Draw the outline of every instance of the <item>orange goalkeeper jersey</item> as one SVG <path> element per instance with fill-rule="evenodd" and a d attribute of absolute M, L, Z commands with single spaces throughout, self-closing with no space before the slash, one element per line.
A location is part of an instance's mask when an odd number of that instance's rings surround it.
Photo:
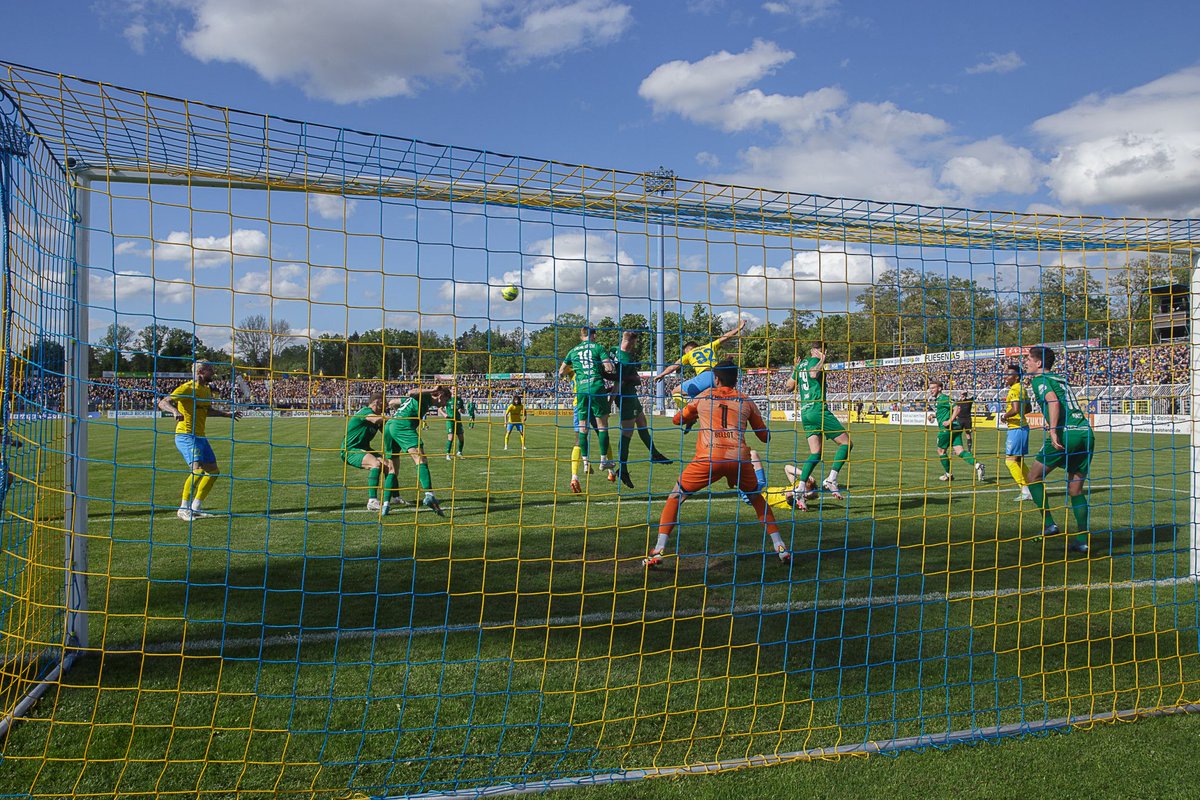
<path fill-rule="evenodd" d="M 745 431 L 747 423 L 761 441 L 766 442 L 768 437 L 765 424 L 757 406 L 751 399 L 734 388 L 719 386 L 701 392 L 677 416 L 677 422 L 695 423 L 695 428 L 699 433 L 694 460 L 724 461 L 729 460 L 745 460 L 750 458 L 750 451 L 745 441 Z"/>

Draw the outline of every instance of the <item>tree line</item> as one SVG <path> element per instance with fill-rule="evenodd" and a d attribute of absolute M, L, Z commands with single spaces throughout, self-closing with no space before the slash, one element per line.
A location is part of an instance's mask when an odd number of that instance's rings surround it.
<path fill-rule="evenodd" d="M 748 329 L 731 348 L 738 350 L 744 368 L 781 367 L 793 363 L 815 340 L 822 340 L 834 360 L 876 359 L 916 353 L 1098 338 L 1105 347 L 1141 346 L 1152 341 L 1150 287 L 1178 283 L 1190 286 L 1191 269 L 1188 257 L 1152 255 L 1121 269 L 1102 271 L 1074 267 L 1040 268 L 1036 285 L 996 291 L 977 279 L 906 268 L 890 270 L 856 298 L 855 309 L 835 314 L 793 309 L 782 318 Z M 263 315 L 249 315 L 234 327 L 231 353 L 207 346 L 193 331 L 156 323 L 136 331 L 114 323 L 91 349 L 91 372 L 144 373 L 185 370 L 196 357 L 263 374 L 296 373 L 364 379 L 455 373 L 554 372 L 569 349 L 578 343 L 578 328 L 586 322 L 582 316 L 566 313 L 538 328 L 473 327 L 457 335 L 417 329 L 379 328 L 344 335 L 326 334 L 310 339 L 296 335 L 287 320 L 269 320 Z M 677 359 L 686 340 L 706 342 L 727 330 L 727 322 L 699 303 L 683 313 L 668 311 L 665 318 L 667 360 Z M 644 330 L 637 359 L 653 364 L 658 315 L 626 314 L 618 320 L 608 316 L 596 322 L 599 343 L 615 348 L 624 329 Z M 66 352 L 58 340 L 42 337 L 23 348 L 24 360 L 61 374 Z"/>

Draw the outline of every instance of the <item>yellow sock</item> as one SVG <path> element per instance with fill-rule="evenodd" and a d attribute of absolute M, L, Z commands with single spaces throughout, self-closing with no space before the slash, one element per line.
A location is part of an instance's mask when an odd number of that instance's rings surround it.
<path fill-rule="evenodd" d="M 1020 460 L 1011 459 L 1006 459 L 1006 464 L 1009 471 L 1018 486 L 1025 487 L 1028 485 Z"/>
<path fill-rule="evenodd" d="M 196 494 L 196 498 L 203 502 L 210 492 L 217 479 L 217 476 L 209 473 L 203 473 L 199 480 Z"/>
<path fill-rule="evenodd" d="M 580 468 L 582 456 L 581 448 L 577 445 L 572 448 L 571 459 L 572 476 L 577 477 L 580 473 Z"/>
<path fill-rule="evenodd" d="M 192 472 L 185 480 L 183 487 L 181 506 L 190 506 L 193 495 L 193 487 L 198 485 L 200 477 L 204 473 L 196 472 Z"/>

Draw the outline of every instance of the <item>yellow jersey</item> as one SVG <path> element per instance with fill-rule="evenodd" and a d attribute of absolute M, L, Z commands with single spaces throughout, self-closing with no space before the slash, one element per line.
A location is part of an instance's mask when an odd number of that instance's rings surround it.
<path fill-rule="evenodd" d="M 707 344 L 693 349 L 689 352 L 684 354 L 680 361 L 681 365 L 694 367 L 696 376 L 712 368 L 717 362 L 718 349 L 720 345 L 719 340 L 715 340 Z"/>
<path fill-rule="evenodd" d="M 206 422 L 212 397 L 211 388 L 199 384 L 193 380 L 189 380 L 177 387 L 171 394 L 177 408 L 184 418 L 176 423 L 175 434 L 192 434 L 199 437 L 204 437 Z"/>
<path fill-rule="evenodd" d="M 1028 402 L 1028 395 L 1023 384 L 1019 382 L 1009 388 L 1006 398 L 1004 421 L 1010 427 L 1026 427 L 1027 423 L 1025 415 L 1025 409 Z M 1015 400 L 1017 404 L 1018 413 L 1014 416 L 1008 412 L 1009 407 Z"/>
<path fill-rule="evenodd" d="M 509 424 L 514 424 L 523 422 L 526 416 L 526 410 L 524 405 L 509 404 L 506 409 L 506 419 Z"/>

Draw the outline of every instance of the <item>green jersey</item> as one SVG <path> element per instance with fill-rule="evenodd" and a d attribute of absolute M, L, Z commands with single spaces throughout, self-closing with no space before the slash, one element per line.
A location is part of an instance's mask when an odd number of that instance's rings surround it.
<path fill-rule="evenodd" d="M 792 373 L 792 379 L 796 384 L 797 398 L 800 402 L 800 409 L 815 408 L 824 405 L 825 399 L 824 373 L 819 373 L 817 378 L 812 377 L 811 372 L 820 363 L 820 359 L 813 357 L 809 357 L 796 364 Z"/>
<path fill-rule="evenodd" d="M 603 369 L 603 362 L 610 357 L 602 346 L 595 342 L 585 341 L 570 350 L 564 360 L 574 370 L 576 395 L 595 395 L 605 392 Z"/>
<path fill-rule="evenodd" d="M 949 395 L 941 394 L 934 401 L 934 409 L 937 422 L 939 427 L 945 427 L 946 423 L 950 421 L 955 412 L 955 403 Z"/>
<path fill-rule="evenodd" d="M 457 397 L 453 397 L 447 407 L 446 413 L 449 422 L 461 422 L 462 414 L 466 412 L 466 408 L 461 399 Z"/>
<path fill-rule="evenodd" d="M 1031 378 L 1032 393 L 1048 425 L 1050 420 L 1049 403 L 1045 397 L 1052 392 L 1060 403 L 1060 419 L 1057 429 L 1091 429 L 1086 416 L 1080 408 L 1078 402 L 1066 381 L 1062 376 L 1050 373 L 1044 373 Z"/>
<path fill-rule="evenodd" d="M 466 411 L 472 420 L 476 419 L 477 408 L 475 403 L 472 401 L 467 403 L 466 407 Z"/>
<path fill-rule="evenodd" d="M 343 450 L 369 450 L 373 439 L 379 430 L 368 418 L 376 413 L 369 407 L 363 407 L 348 419 L 346 433 L 341 448 Z"/>
<path fill-rule="evenodd" d="M 432 406 L 432 398 L 425 393 L 416 398 L 410 398 L 394 412 L 392 420 L 399 420 L 415 428 Z"/>

